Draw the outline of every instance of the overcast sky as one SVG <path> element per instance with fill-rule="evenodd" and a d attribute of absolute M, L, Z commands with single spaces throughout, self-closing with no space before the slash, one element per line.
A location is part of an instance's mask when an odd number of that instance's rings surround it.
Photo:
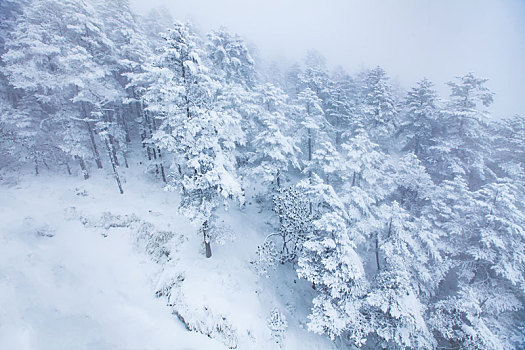
<path fill-rule="evenodd" d="M 454 77 L 470 71 L 489 79 L 488 87 L 497 94 L 492 110 L 497 116 L 510 116 L 517 113 L 525 114 L 525 0 L 316 0 L 131 0 L 136 11 L 143 14 L 153 7 L 165 5 L 176 20 L 192 20 L 203 32 L 223 26 L 240 34 L 259 48 L 261 57 L 271 60 L 301 60 L 307 50 L 315 48 L 323 54 L 331 66 L 340 65 L 352 73 L 362 68 L 380 65 L 404 87 L 410 87 L 418 80 L 425 76 L 435 82 L 440 93 L 447 95 L 448 90 L 444 83 Z"/>

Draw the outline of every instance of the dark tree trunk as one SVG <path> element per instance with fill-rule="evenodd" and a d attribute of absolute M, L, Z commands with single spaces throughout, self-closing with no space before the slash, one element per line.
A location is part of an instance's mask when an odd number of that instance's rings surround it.
<path fill-rule="evenodd" d="M 378 248 L 379 242 L 379 235 L 380 234 L 376 233 L 375 238 L 375 249 L 376 263 L 378 272 L 380 270 L 379 253 L 379 246 Z"/>
<path fill-rule="evenodd" d="M 118 118 L 122 124 L 124 128 L 125 134 L 125 141 L 126 143 L 130 143 L 131 142 L 131 138 L 129 134 L 129 127 L 124 115 L 122 112 L 122 108 L 118 108 Z"/>
<path fill-rule="evenodd" d="M 208 221 L 205 221 L 203 224 L 202 228 L 203 232 L 203 237 L 205 246 L 205 250 L 206 258 L 210 258 L 212 255 L 211 246 L 209 238 L 208 229 Z"/>
<path fill-rule="evenodd" d="M 114 173 L 115 179 L 117 183 L 120 193 L 120 194 L 124 194 L 119 175 L 117 169 L 117 167 L 112 154 L 108 140 L 108 138 L 105 138 L 105 143 L 112 167 Z"/>
<path fill-rule="evenodd" d="M 167 181 L 163 164 L 162 155 L 160 148 L 157 145 L 157 152 L 159 160 L 159 163 L 161 174 L 162 179 L 164 183 L 167 183 Z M 157 130 L 157 126 L 156 122 L 154 118 L 152 118 L 152 121 L 154 129 Z"/>
<path fill-rule="evenodd" d="M 113 135 L 109 132 L 111 129 L 108 130 L 108 135 L 109 141 L 111 148 L 111 152 L 113 156 L 113 160 L 116 166 L 120 166 L 120 164 L 117 155 L 117 147 L 118 141 L 116 141 Z M 108 111 L 105 113 L 106 117 L 106 122 L 109 124 L 113 123 L 113 119 L 111 113 L 111 111 Z"/>
<path fill-rule="evenodd" d="M 39 169 L 38 160 L 35 152 L 34 156 L 35 170 L 35 175 L 38 176 L 39 174 Z"/>
<path fill-rule="evenodd" d="M 311 129 L 308 129 L 308 156 L 309 166 L 310 166 L 312 159 L 312 138 Z M 311 185 L 312 183 L 312 172 L 310 169 L 308 173 L 309 184 Z M 310 200 L 309 205 L 309 210 L 311 216 L 313 212 L 312 203 Z"/>
<path fill-rule="evenodd" d="M 94 158 L 98 168 L 101 169 L 103 168 L 99 152 L 96 143 L 94 135 L 93 127 L 90 121 L 89 120 L 88 112 L 84 102 L 81 103 L 81 104 L 88 131 L 92 147 Z"/>
<path fill-rule="evenodd" d="M 162 159 L 161 151 L 159 147 L 157 147 L 157 151 L 159 158 L 161 174 L 162 179 L 164 183 L 167 183 L 167 181 L 163 164 Z"/>
<path fill-rule="evenodd" d="M 74 157 L 79 161 L 79 164 L 81 168 L 85 180 L 87 180 L 89 178 L 89 174 L 84 160 L 82 157 L 78 156 Z"/>

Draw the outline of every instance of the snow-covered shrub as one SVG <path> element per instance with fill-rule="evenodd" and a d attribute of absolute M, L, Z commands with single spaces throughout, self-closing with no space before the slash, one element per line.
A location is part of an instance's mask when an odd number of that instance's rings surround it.
<path fill-rule="evenodd" d="M 291 187 L 280 191 L 274 198 L 274 211 L 278 214 L 279 220 L 279 226 L 278 231 L 275 235 L 279 240 L 277 248 L 279 255 L 279 259 L 281 263 L 294 261 L 302 247 L 302 244 L 312 229 L 311 222 L 311 217 L 309 207 L 309 200 L 303 191 L 295 187 Z"/>
<path fill-rule="evenodd" d="M 279 254 L 276 249 L 274 242 L 269 240 L 265 240 L 262 244 L 257 247 L 256 258 L 255 260 L 251 261 L 255 269 L 258 274 L 263 276 L 268 277 L 268 272 L 275 269 L 279 260 Z"/>
<path fill-rule="evenodd" d="M 40 223 L 36 221 L 33 217 L 25 217 L 23 222 L 24 230 L 29 233 L 41 237 L 53 237 L 55 234 L 55 230 L 47 224 L 45 223 Z"/>
<path fill-rule="evenodd" d="M 231 349 L 237 348 L 238 344 L 238 340 L 237 333 L 233 325 L 230 323 L 225 315 L 215 313 L 209 307 L 205 305 L 201 307 L 191 307 L 181 288 L 184 278 L 181 274 L 174 278 L 170 278 L 171 273 L 165 270 L 161 277 L 163 284 L 157 285 L 157 296 L 165 295 L 168 300 L 168 305 L 172 308 L 172 312 L 185 326 L 188 330 L 198 332 L 206 335 L 221 342 Z"/>
<path fill-rule="evenodd" d="M 288 325 L 285 315 L 280 312 L 276 307 L 271 312 L 269 317 L 267 321 L 267 325 L 270 330 L 275 343 L 279 344 L 281 348 L 285 338 L 285 333 L 287 329 Z"/>

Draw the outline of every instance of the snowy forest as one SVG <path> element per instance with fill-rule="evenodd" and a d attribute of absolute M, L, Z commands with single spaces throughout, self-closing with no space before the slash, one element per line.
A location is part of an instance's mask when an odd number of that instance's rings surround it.
<path fill-rule="evenodd" d="M 470 71 L 448 79 L 449 96 L 440 96 L 433 82 L 423 77 L 415 86 L 403 88 L 393 83 L 387 72 L 379 66 L 352 73 L 328 65 L 321 52 L 310 50 L 301 62 L 290 65 L 262 61 L 242 37 L 223 28 L 205 34 L 191 24 L 176 21 L 166 11 L 154 10 L 148 15 L 135 15 L 128 0 L 0 0 L 0 198 L 33 180 L 37 192 L 49 179 L 89 191 L 74 195 L 75 201 L 88 200 L 93 183 L 110 180 L 93 207 L 103 206 L 107 198 L 131 202 L 133 194 L 151 187 L 151 196 L 144 199 L 173 198 L 156 204 L 159 212 L 177 216 L 170 229 L 153 228 L 137 211 L 120 212 L 117 205 L 96 220 L 68 203 L 67 217 L 85 230 L 104 233 L 105 241 L 124 232 L 133 232 L 156 268 L 162 270 L 151 289 L 151 299 L 162 300 L 165 313 L 191 331 L 202 333 L 228 348 L 342 349 L 525 349 L 525 116 L 493 116 L 487 111 L 496 96 L 487 88 L 487 80 Z M 194 288 L 204 297 L 188 306 L 181 292 L 197 276 L 208 281 Z M 27 219 L 22 227 L 39 226 L 36 241 L 51 245 L 60 236 Z M 260 304 L 242 304 L 245 297 L 218 297 L 222 290 L 249 290 Z M 237 303 L 259 323 L 228 315 L 229 303 Z M 0 305 L 0 341 L 9 333 L 1 328 L 12 321 Z M 3 231 L 8 233 L 8 197 L 1 200 Z M 19 260 L 0 259 L 0 295 L 7 267 Z M 47 210 L 45 197 L 36 213 Z M 151 348 L 182 348 L 176 344 Z M 5 235 L 1 245 L 15 238 Z M 120 322 L 134 323 L 133 317 Z"/>

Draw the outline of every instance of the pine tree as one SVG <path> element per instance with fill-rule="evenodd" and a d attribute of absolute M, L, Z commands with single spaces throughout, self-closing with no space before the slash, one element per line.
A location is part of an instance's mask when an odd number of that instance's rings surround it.
<path fill-rule="evenodd" d="M 69 117 L 84 125 L 89 135 L 93 157 L 98 167 L 102 167 L 100 155 L 95 137 L 95 128 L 94 124 L 97 120 L 90 112 L 98 113 L 110 101 L 115 100 L 117 93 L 111 79 L 107 79 L 110 74 L 106 65 L 110 60 L 112 49 L 111 43 L 104 34 L 102 23 L 96 19 L 96 13 L 88 3 L 76 0 L 59 1 L 53 0 L 36 0 L 29 6 L 25 7 L 24 11 L 6 44 L 7 51 L 3 56 L 10 84 L 30 95 L 45 113 L 39 118 L 47 120 L 48 124 L 60 125 L 60 119 L 62 106 L 73 103 L 77 106 L 80 116 L 74 115 Z"/>
<path fill-rule="evenodd" d="M 379 66 L 365 72 L 362 81 L 361 102 L 360 111 L 362 120 L 360 123 L 369 133 L 373 141 L 382 145 L 386 145 L 390 136 L 392 136 L 397 124 L 397 111 L 396 104 L 390 83 L 385 71 Z"/>
<path fill-rule="evenodd" d="M 328 126 L 324 117 L 324 113 L 321 106 L 322 102 L 313 90 L 307 88 L 298 94 L 299 112 L 299 122 L 304 131 L 305 142 L 305 151 L 306 159 L 303 164 L 308 165 L 313 161 L 313 154 L 316 144 L 328 139 L 326 136 Z M 312 179 L 312 172 L 308 170 L 308 178 Z"/>
<path fill-rule="evenodd" d="M 452 253 L 456 263 L 457 285 L 449 289 L 446 297 L 440 299 L 433 305 L 431 321 L 434 329 L 448 346 L 482 349 L 520 348 L 520 326 L 523 322 L 523 317 L 520 311 L 523 307 L 524 274 L 523 265 L 525 248 L 523 229 L 523 183 L 516 184 L 503 179 L 485 186 L 475 192 L 471 192 L 464 180 L 458 178 L 453 182 L 445 181 L 444 185 L 449 187 L 443 195 L 448 204 L 444 203 L 439 212 L 443 217 L 442 221 L 451 236 L 449 244 L 454 247 Z"/>
<path fill-rule="evenodd" d="M 437 141 L 435 146 L 431 148 L 429 172 L 438 181 L 445 179 L 450 180 L 457 176 L 463 176 L 472 188 L 478 188 L 489 180 L 494 177 L 487 163 L 488 162 L 490 139 L 487 127 L 490 115 L 481 108 L 490 106 L 493 100 L 493 94 L 484 86 L 487 80 L 475 77 L 471 72 L 463 76 L 457 78 L 458 82 L 448 82 L 451 89 L 450 101 L 446 107 L 441 123 L 444 129 Z"/>
<path fill-rule="evenodd" d="M 417 83 L 417 86 L 411 89 L 407 94 L 405 101 L 405 111 L 403 115 L 403 120 L 398 129 L 398 134 L 401 134 L 405 140 L 403 150 L 412 152 L 422 161 L 426 161 L 429 154 L 429 148 L 435 145 L 434 139 L 440 131 L 440 112 L 437 99 L 437 93 L 433 88 L 433 84 L 425 78 Z"/>
<path fill-rule="evenodd" d="M 420 295 L 421 287 L 425 288 L 432 276 L 429 269 L 429 256 L 425 247 L 434 245 L 435 238 L 422 221 L 411 219 L 408 213 L 401 208 L 395 200 L 392 204 L 384 204 L 378 210 L 385 223 L 383 227 L 375 233 L 375 246 L 377 271 L 371 284 L 371 290 L 367 297 L 367 311 L 370 315 L 372 326 L 382 347 L 419 348 L 431 348 L 435 346 L 432 335 L 428 328 L 424 319 L 425 311 L 425 306 Z"/>
<path fill-rule="evenodd" d="M 224 29 L 213 31 L 208 34 L 208 41 L 206 45 L 207 52 L 213 66 L 220 71 L 220 79 L 230 84 L 238 84 L 244 87 L 253 87 L 256 80 L 256 75 L 254 67 L 255 63 L 244 41 L 238 35 L 229 33 Z"/>
<path fill-rule="evenodd" d="M 329 81 L 327 98 L 325 102 L 326 118 L 335 131 L 335 144 L 338 148 L 342 142 L 342 134 L 351 132 L 360 126 L 356 125 L 358 108 L 358 95 L 357 86 L 353 78 L 346 73 L 341 67 L 332 73 L 332 75 Z"/>
<path fill-rule="evenodd" d="M 328 72 L 326 66 L 326 60 L 320 53 L 314 50 L 308 51 L 304 60 L 305 64 L 304 70 L 298 76 L 299 91 L 303 91 L 306 89 L 311 89 L 323 102 L 327 96 L 329 82 Z"/>
<path fill-rule="evenodd" d="M 288 111 L 289 107 L 286 100 L 286 96 L 282 90 L 270 84 L 265 84 L 257 87 L 256 91 L 257 95 L 257 106 L 259 107 L 255 116 L 257 123 L 255 127 L 257 131 L 253 138 L 254 153 L 251 162 L 254 166 L 253 173 L 256 176 L 261 176 L 262 181 L 266 183 L 273 183 L 277 191 L 281 188 L 284 175 L 289 167 L 299 168 L 298 157 L 299 150 L 296 145 L 296 141 L 292 135 L 292 126 L 291 121 L 288 116 Z"/>
<path fill-rule="evenodd" d="M 313 230 L 306 238 L 298 262 L 297 272 L 300 278 L 304 278 L 311 282 L 316 289 L 317 295 L 314 299 L 312 311 L 309 317 L 308 329 L 317 333 L 327 335 L 332 339 L 342 336 L 358 345 L 364 343 L 367 335 L 371 330 L 363 312 L 363 302 L 367 289 L 364 269 L 360 258 L 356 251 L 356 243 L 359 239 L 357 231 L 350 229 L 350 222 L 343 203 L 331 186 L 323 183 L 319 177 L 315 176 L 312 183 L 306 180 L 302 181 L 299 186 L 304 188 L 313 203 Z"/>
<path fill-rule="evenodd" d="M 208 70 L 201 60 L 204 55 L 197 37 L 188 25 L 176 24 L 164 36 L 166 42 L 154 64 L 145 72 L 155 77 L 145 95 L 149 110 L 161 123 L 152 140 L 172 156 L 174 173 L 171 181 L 181 189 L 182 196 L 180 210 L 201 228 L 206 249 L 206 256 L 211 257 L 211 240 L 214 228 L 215 211 L 222 203 L 231 198 L 243 201 L 243 192 L 236 174 L 234 151 L 235 143 L 242 138 L 242 134 L 231 131 L 239 130 L 240 120 L 235 115 L 227 114 L 217 107 L 214 98 L 218 84 L 207 74 Z"/>

